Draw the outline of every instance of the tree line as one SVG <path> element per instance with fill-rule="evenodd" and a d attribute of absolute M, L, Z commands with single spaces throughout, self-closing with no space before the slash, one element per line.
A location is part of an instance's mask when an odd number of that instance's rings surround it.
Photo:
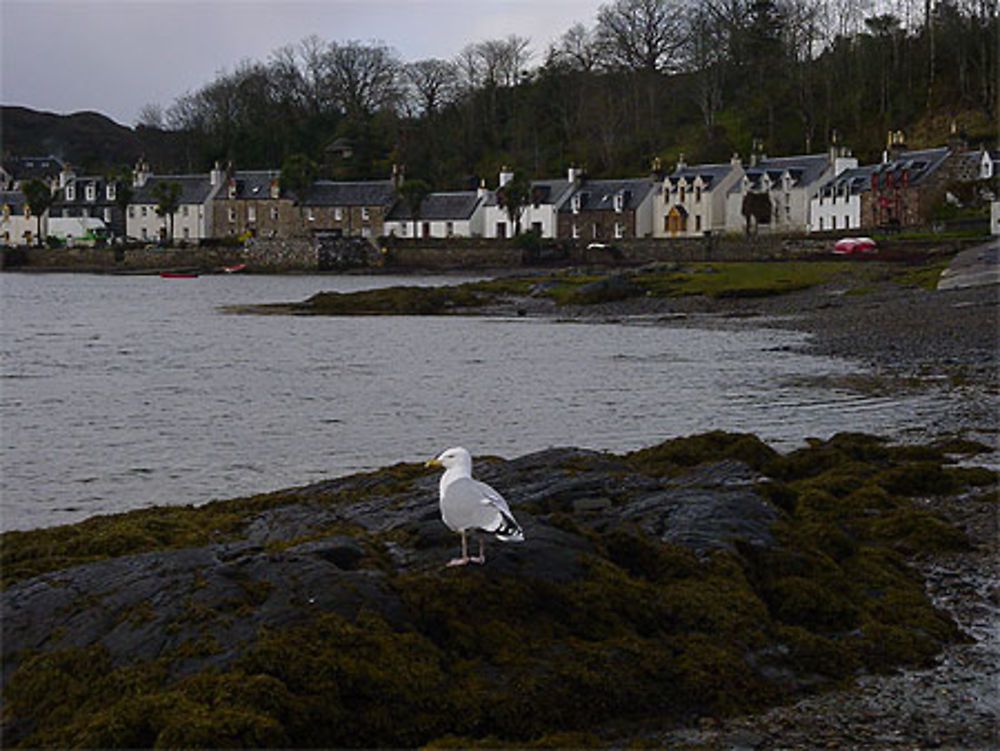
<path fill-rule="evenodd" d="M 221 159 L 244 169 L 293 164 L 310 175 L 347 179 L 385 178 L 396 163 L 437 189 L 469 186 L 480 176 L 493 177 L 502 164 L 536 176 L 561 174 L 570 163 L 585 167 L 590 175 L 638 174 L 686 155 L 688 161 L 724 161 L 760 142 L 770 154 L 802 153 L 826 148 L 836 138 L 866 161 L 879 157 L 888 131 L 904 130 L 912 145 L 938 145 L 955 125 L 972 142 L 997 146 L 998 6 L 991 0 L 614 0 L 602 6 L 592 24 L 576 23 L 545 51 L 532 50 L 529 38 L 516 35 L 471 44 L 453 58 L 405 62 L 384 42 L 327 41 L 315 35 L 273 51 L 264 61 L 246 61 L 165 107 L 149 104 L 140 114 L 140 124 L 176 132 L 184 145 L 181 169 L 202 169 Z"/>

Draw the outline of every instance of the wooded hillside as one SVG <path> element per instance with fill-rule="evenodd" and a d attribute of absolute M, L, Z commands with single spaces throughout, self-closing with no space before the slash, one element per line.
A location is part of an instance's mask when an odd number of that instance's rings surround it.
<path fill-rule="evenodd" d="M 878 159 L 889 131 L 903 131 L 911 148 L 943 144 L 953 127 L 973 145 L 997 146 L 998 14 L 993 0 L 716 0 L 614 0 L 603 6 L 591 26 L 576 23 L 549 50 L 533 50 L 528 38 L 516 36 L 470 44 L 453 60 L 430 59 L 404 63 L 394 50 L 378 42 L 326 41 L 316 35 L 268 53 L 264 60 L 245 62 L 166 106 L 151 104 L 141 115 L 147 132 L 169 131 L 179 147 L 163 153 L 156 170 L 204 170 L 216 160 L 231 160 L 238 168 L 277 167 L 296 154 L 315 162 L 319 176 L 343 179 L 386 177 L 394 162 L 438 189 L 463 187 L 483 176 L 492 182 L 501 164 L 533 176 L 561 174 L 570 163 L 585 167 L 592 176 L 642 174 L 657 159 L 667 168 L 683 153 L 689 161 L 727 161 L 735 151 L 746 157 L 756 141 L 771 156 L 824 150 L 835 137 L 865 162 Z"/>

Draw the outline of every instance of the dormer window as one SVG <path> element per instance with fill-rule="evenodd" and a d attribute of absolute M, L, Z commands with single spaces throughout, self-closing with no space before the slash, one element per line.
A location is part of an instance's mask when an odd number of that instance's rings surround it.
<path fill-rule="evenodd" d="M 272 179 L 269 186 L 270 194 L 270 199 L 278 199 L 280 196 L 280 184 L 278 179 Z"/>
<path fill-rule="evenodd" d="M 571 209 L 573 213 L 579 213 L 581 209 L 581 194 L 574 194 L 571 199 Z"/>
<path fill-rule="evenodd" d="M 71 184 L 66 186 L 66 201 L 76 201 L 75 194 L 75 185 Z"/>
<path fill-rule="evenodd" d="M 86 201 L 91 202 L 96 201 L 96 187 L 94 183 L 89 183 L 85 189 L 85 195 Z"/>
<path fill-rule="evenodd" d="M 700 204 L 702 195 L 702 187 L 696 184 L 695 189 L 695 202 Z"/>
<path fill-rule="evenodd" d="M 117 190 L 116 182 L 109 182 L 106 187 L 106 196 L 107 200 L 112 201 L 116 200 Z"/>
<path fill-rule="evenodd" d="M 683 185 L 681 185 L 679 191 L 679 201 L 681 202 L 685 201 L 686 197 L 686 187 Z"/>
<path fill-rule="evenodd" d="M 624 210 L 624 194 L 619 193 L 614 196 L 613 204 L 615 212 L 620 213 Z"/>
<path fill-rule="evenodd" d="M 368 207 L 361 207 L 361 217 L 362 221 L 370 221 L 370 211 Z"/>
<path fill-rule="evenodd" d="M 230 180 L 228 184 L 227 193 L 229 199 L 236 199 L 237 186 L 235 180 Z"/>

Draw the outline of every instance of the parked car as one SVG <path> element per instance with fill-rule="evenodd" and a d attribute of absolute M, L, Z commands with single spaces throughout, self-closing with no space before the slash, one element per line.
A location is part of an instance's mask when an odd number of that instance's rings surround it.
<path fill-rule="evenodd" d="M 834 246 L 833 253 L 841 255 L 860 254 L 869 254 L 877 252 L 877 243 L 871 238 L 867 237 L 853 238 L 849 237 L 838 240 Z"/>

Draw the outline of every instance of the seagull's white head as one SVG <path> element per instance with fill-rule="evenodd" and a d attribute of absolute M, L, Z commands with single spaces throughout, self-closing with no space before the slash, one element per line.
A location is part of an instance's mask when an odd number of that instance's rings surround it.
<path fill-rule="evenodd" d="M 472 460 L 470 453 L 464 448 L 458 447 L 448 449 L 435 458 L 426 462 L 425 466 L 440 466 L 448 470 L 457 468 L 471 475 Z"/>

